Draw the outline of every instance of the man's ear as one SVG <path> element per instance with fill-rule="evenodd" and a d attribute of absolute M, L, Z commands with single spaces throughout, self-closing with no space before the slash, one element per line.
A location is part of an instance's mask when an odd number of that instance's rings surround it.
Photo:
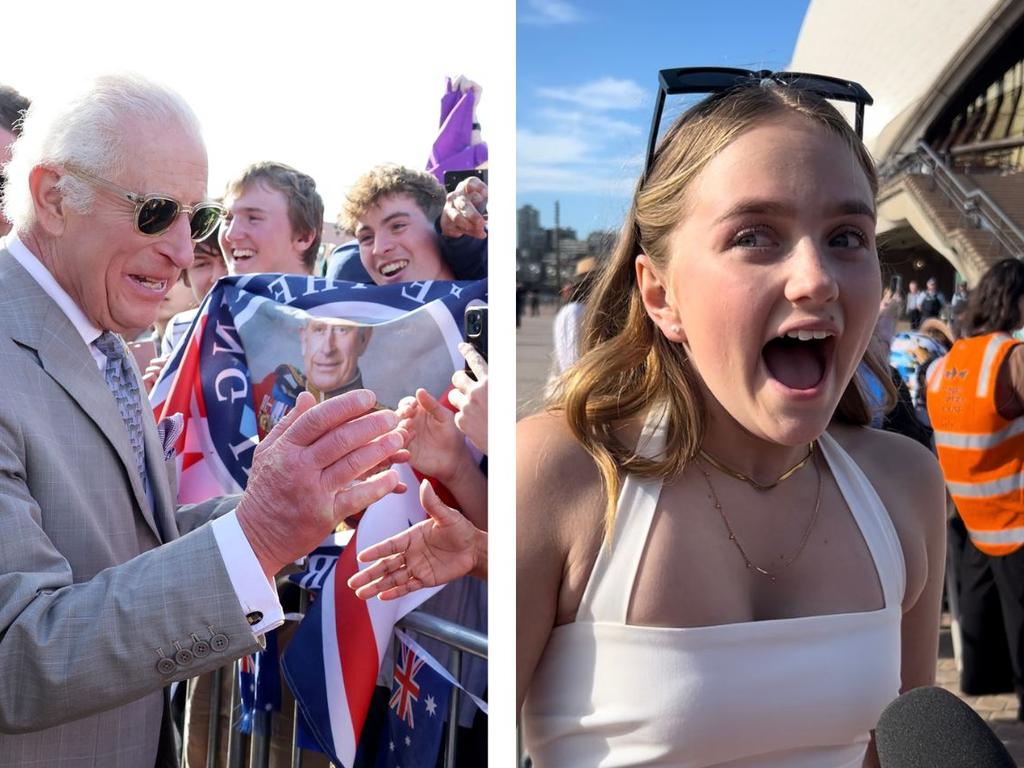
<path fill-rule="evenodd" d="M 312 244 L 316 237 L 316 231 L 312 229 L 296 235 L 293 239 L 293 244 L 298 253 L 304 253 Z"/>
<path fill-rule="evenodd" d="M 680 344 L 685 343 L 686 339 L 677 309 L 673 305 L 666 288 L 647 254 L 640 252 L 635 261 L 636 277 L 643 303 L 648 314 L 668 340 Z"/>
<path fill-rule="evenodd" d="M 36 166 L 31 170 L 29 180 L 30 192 L 33 200 L 34 214 L 35 221 L 42 227 L 47 234 L 57 237 L 62 235 L 66 226 L 66 210 L 63 200 L 63 193 L 57 186 L 61 176 L 54 170 L 41 166 Z"/>

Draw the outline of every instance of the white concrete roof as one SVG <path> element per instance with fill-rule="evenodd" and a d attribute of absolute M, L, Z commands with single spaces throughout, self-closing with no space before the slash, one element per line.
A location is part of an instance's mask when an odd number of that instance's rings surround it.
<path fill-rule="evenodd" d="M 970 58 L 971 49 L 986 45 L 994 19 L 1006 17 L 1008 8 L 1014 0 L 810 0 L 789 69 L 848 78 L 861 83 L 874 98 L 874 105 L 867 108 L 865 118 L 865 142 L 877 160 L 906 142 L 900 131 L 908 121 L 915 122 L 935 89 L 955 78 L 955 72 L 949 69 Z"/>

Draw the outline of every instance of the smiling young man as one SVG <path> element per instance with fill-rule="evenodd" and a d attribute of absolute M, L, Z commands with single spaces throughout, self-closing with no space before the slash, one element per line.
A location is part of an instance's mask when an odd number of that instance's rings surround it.
<path fill-rule="evenodd" d="M 228 184 L 224 203 L 228 213 L 220 231 L 220 244 L 227 261 L 230 274 L 275 273 L 312 275 L 320 245 L 324 206 L 313 178 L 284 164 L 272 162 L 260 162 L 247 167 L 240 176 Z"/>
<path fill-rule="evenodd" d="M 474 179 L 448 198 L 447 207 L 445 191 L 431 174 L 396 165 L 380 165 L 360 177 L 349 191 L 340 219 L 343 228 L 354 233 L 359 244 L 361 262 L 375 283 L 379 285 L 428 280 L 478 279 L 486 276 L 487 260 L 486 232 L 483 218 L 469 201 L 486 202 L 486 186 Z"/>

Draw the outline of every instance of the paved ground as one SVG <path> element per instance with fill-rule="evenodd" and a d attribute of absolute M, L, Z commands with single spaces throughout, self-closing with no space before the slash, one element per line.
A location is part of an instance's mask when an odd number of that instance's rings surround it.
<path fill-rule="evenodd" d="M 517 419 L 539 410 L 542 399 L 544 385 L 550 369 L 551 329 L 555 308 L 542 306 L 540 316 L 534 317 L 524 314 L 517 335 Z M 948 616 L 944 616 L 940 639 L 940 649 L 937 664 L 937 684 L 961 697 L 984 718 L 1003 741 L 1019 766 L 1024 766 L 1024 724 L 1016 722 L 1017 704 L 1015 695 L 984 696 L 976 697 L 962 695 L 959 690 L 957 673 L 951 642 Z"/>

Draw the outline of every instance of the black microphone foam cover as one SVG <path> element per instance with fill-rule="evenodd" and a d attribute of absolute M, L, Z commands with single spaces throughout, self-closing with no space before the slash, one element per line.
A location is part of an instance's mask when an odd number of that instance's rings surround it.
<path fill-rule="evenodd" d="M 877 750 L 881 768 L 1016 768 L 1016 763 L 990 728 L 968 705 L 946 690 L 934 686 L 912 690 L 894 700 L 882 713 L 875 732 Z"/>

